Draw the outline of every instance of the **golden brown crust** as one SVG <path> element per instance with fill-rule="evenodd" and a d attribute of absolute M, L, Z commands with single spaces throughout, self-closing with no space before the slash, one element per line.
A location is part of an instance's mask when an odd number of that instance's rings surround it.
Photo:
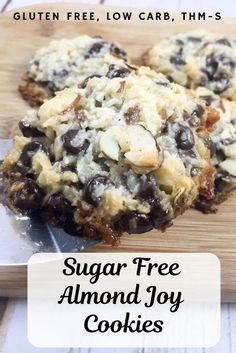
<path fill-rule="evenodd" d="M 28 80 L 18 87 L 18 90 L 24 100 L 32 107 L 37 107 L 41 105 L 46 99 L 50 98 L 50 94 L 41 86 L 33 81 Z"/>
<path fill-rule="evenodd" d="M 201 175 L 200 178 L 201 179 L 200 184 L 201 185 L 200 187 L 199 194 L 203 196 L 207 199 L 212 199 L 212 198 L 214 194 L 214 179 L 215 169 L 213 166 L 209 166 L 203 170 Z"/>

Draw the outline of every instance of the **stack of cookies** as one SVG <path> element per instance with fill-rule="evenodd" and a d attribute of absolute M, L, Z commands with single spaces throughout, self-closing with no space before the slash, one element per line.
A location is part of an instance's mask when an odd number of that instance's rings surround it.
<path fill-rule="evenodd" d="M 234 41 L 204 33 L 190 33 L 183 35 L 178 35 L 158 43 L 144 55 L 144 66 L 138 67 L 131 63 L 124 49 L 116 43 L 109 43 L 100 37 L 82 36 L 72 39 L 54 41 L 38 51 L 30 62 L 24 83 L 19 88 L 20 93 L 34 109 L 29 111 L 19 124 L 22 135 L 15 137 L 15 144 L 3 163 L 8 205 L 15 212 L 30 214 L 39 211 L 56 226 L 63 228 L 68 234 L 81 235 L 88 239 L 98 239 L 115 245 L 123 233 L 144 233 L 154 228 L 164 230 L 172 224 L 173 219 L 192 206 L 207 212 L 215 212 L 217 204 L 227 198 L 234 190 L 236 183 L 236 121 L 234 117 L 236 93 L 235 67 L 236 63 L 236 45 Z"/>

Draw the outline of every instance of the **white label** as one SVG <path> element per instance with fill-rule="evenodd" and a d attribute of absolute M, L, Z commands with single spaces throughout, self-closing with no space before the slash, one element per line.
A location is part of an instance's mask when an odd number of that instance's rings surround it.
<path fill-rule="evenodd" d="M 31 343 L 38 347 L 86 347 L 90 348 L 113 347 L 117 348 L 126 347 L 209 347 L 214 345 L 218 342 L 220 333 L 220 264 L 218 259 L 215 255 L 207 253 L 94 253 L 47 254 L 34 254 L 29 260 L 28 273 L 28 337 Z"/>

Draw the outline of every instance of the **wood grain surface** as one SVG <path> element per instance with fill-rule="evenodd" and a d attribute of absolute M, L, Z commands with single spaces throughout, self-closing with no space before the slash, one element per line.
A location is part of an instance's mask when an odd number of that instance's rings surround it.
<path fill-rule="evenodd" d="M 100 18 L 100 22 L 71 22 L 13 21 L 11 12 L 2 14 L 0 18 L 0 121 L 0 138 L 8 138 L 14 136 L 18 131 L 17 126 L 19 119 L 23 117 L 28 107 L 22 100 L 18 94 L 17 87 L 27 66 L 27 62 L 37 48 L 47 44 L 52 38 L 73 37 L 85 33 L 92 35 L 101 35 L 106 39 L 120 42 L 127 50 L 134 62 L 140 62 L 140 57 L 145 50 L 161 38 L 171 34 L 199 27 L 199 22 L 183 22 L 179 19 L 169 23 L 161 22 L 141 22 L 137 21 L 125 22 L 107 22 L 103 20 L 106 11 L 117 11 L 117 9 L 92 5 L 64 4 L 56 4 L 58 5 L 34 6 L 32 10 L 60 11 L 62 15 L 67 11 L 95 11 Z M 141 235 L 124 236 L 119 247 L 113 247 L 102 245 L 92 248 L 91 251 L 133 252 L 137 251 L 162 252 L 211 252 L 217 255 L 221 261 L 222 267 L 222 283 L 223 299 L 229 301 L 236 301 L 236 220 L 235 216 L 236 208 L 236 197 L 233 197 L 221 206 L 217 215 L 203 215 L 196 211 L 190 210 L 176 220 L 174 226 L 164 234 L 154 231 Z M 223 34 L 231 35 L 232 29 L 236 23 L 236 19 L 226 19 L 217 24 L 213 21 L 202 23 L 202 27 L 214 31 L 219 30 Z M 9 282 L 18 280 L 17 286 L 22 284 L 22 280 L 14 277 L 14 271 L 8 277 Z"/>
<path fill-rule="evenodd" d="M 0 263 L 0 297 L 26 297 L 27 293 L 27 267 L 24 265 L 1 265 Z M 0 319 L 1 317 L 1 305 L 0 307 Z"/>

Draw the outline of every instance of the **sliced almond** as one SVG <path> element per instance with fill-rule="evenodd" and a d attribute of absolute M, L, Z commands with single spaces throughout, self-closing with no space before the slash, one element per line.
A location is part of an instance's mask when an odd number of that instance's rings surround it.
<path fill-rule="evenodd" d="M 78 97 L 78 93 L 76 89 L 66 89 L 62 91 L 57 93 L 57 95 L 53 98 L 47 101 L 39 108 L 38 115 L 42 124 L 46 122 L 50 117 L 58 115 L 64 113 L 68 111 L 72 108 L 75 101 L 77 101 Z"/>
<path fill-rule="evenodd" d="M 163 155 L 160 150 L 159 146 L 157 145 L 156 141 L 151 132 L 146 129 L 141 125 L 132 125 L 127 127 L 127 132 L 129 143 L 129 148 L 125 155 L 126 158 L 130 164 L 136 167 L 136 171 L 141 172 L 148 172 L 152 170 L 155 170 L 159 168 L 163 160 Z"/>
<path fill-rule="evenodd" d="M 116 136 L 115 135 L 115 127 L 111 127 L 111 128 L 104 132 L 99 141 L 100 148 L 103 154 L 107 157 L 112 160 L 118 161 L 119 157 L 120 148 L 119 147 Z"/>
<path fill-rule="evenodd" d="M 153 170 L 157 169 L 161 166 L 163 159 L 163 154 L 160 150 L 159 146 L 157 145 L 156 141 L 151 132 L 141 125 L 137 125 L 119 126 L 114 126 L 110 128 L 105 132 L 104 132 L 99 141 L 100 149 L 104 155 L 113 160 L 118 161 L 120 153 L 123 153 L 126 159 L 131 166 L 136 172 L 141 173 L 147 173 Z"/>
<path fill-rule="evenodd" d="M 236 160 L 228 159 L 226 159 L 226 160 L 220 163 L 220 167 L 231 175 L 235 177 L 236 177 Z"/>

